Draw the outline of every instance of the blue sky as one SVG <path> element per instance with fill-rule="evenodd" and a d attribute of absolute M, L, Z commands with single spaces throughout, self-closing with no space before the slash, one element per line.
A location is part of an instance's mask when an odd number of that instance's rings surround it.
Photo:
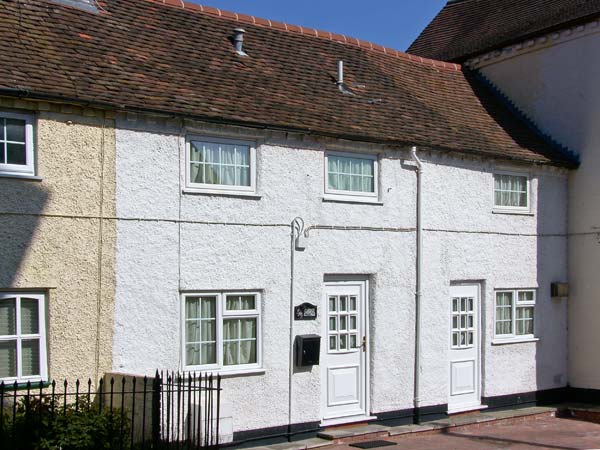
<path fill-rule="evenodd" d="M 444 5 L 446 0 L 292 0 L 190 0 L 196 3 L 270 19 L 324 30 L 347 35 L 369 41 L 400 50 L 405 50 L 419 33 Z"/>

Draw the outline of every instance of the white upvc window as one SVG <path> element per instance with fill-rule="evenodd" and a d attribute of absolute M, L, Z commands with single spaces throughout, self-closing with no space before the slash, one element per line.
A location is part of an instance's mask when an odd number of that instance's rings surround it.
<path fill-rule="evenodd" d="M 231 371 L 255 369 L 261 368 L 261 329 L 260 294 L 256 292 L 209 292 L 205 293 L 183 294 L 183 307 L 185 312 L 183 316 L 183 364 L 186 370 L 216 370 Z"/>
<path fill-rule="evenodd" d="M 196 137 L 192 136 L 187 138 L 186 165 L 186 188 L 205 192 L 243 194 L 251 194 L 256 192 L 256 151 L 254 142 L 205 137 Z"/>
<path fill-rule="evenodd" d="M 0 380 L 6 383 L 35 381 L 47 381 L 46 331 L 45 316 L 45 296 L 41 294 L 17 293 L 0 293 Z"/>
<path fill-rule="evenodd" d="M 515 290 L 496 290 L 495 320 L 495 337 L 499 339 L 516 339 L 533 338 L 535 335 L 535 326 L 534 317 L 535 313 L 536 293 L 535 289 L 519 289 Z"/>
<path fill-rule="evenodd" d="M 353 198 L 358 197 L 377 199 L 378 195 L 378 160 L 377 155 L 369 154 L 348 153 L 336 152 L 327 152 L 325 156 L 325 193 L 336 196 Z"/>
<path fill-rule="evenodd" d="M 35 174 L 34 157 L 34 146 L 33 117 L 29 115 L 14 113 L 0 112 L 0 174 L 9 175 L 33 176 Z"/>
<path fill-rule="evenodd" d="M 515 211 L 530 211 L 530 179 L 528 175 L 524 174 L 507 173 L 499 172 L 494 174 L 494 208 L 498 210 Z"/>

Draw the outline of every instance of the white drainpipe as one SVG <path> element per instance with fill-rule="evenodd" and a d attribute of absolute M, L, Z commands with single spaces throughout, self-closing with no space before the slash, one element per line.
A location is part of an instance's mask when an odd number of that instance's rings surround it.
<path fill-rule="evenodd" d="M 411 147 L 411 158 L 416 163 L 417 169 L 417 225 L 416 229 L 417 237 L 416 236 L 417 244 L 416 279 L 415 308 L 415 356 L 414 379 L 414 394 L 415 422 L 419 424 L 420 420 L 419 410 L 420 406 L 420 382 L 421 360 L 421 307 L 422 285 L 422 266 L 423 232 L 422 209 L 422 183 L 423 167 L 422 162 L 417 155 L 417 146 Z"/>

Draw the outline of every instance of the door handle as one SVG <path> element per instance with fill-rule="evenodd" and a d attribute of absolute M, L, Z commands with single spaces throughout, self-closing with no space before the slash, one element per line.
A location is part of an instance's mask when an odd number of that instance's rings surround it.
<path fill-rule="evenodd" d="M 366 352 L 366 347 L 367 343 L 366 340 L 366 336 L 363 336 L 362 339 L 362 345 L 361 343 L 362 351 L 365 352 Z"/>

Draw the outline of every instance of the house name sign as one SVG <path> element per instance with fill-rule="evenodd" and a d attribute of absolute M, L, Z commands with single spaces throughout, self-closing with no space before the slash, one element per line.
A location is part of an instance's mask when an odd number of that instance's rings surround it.
<path fill-rule="evenodd" d="M 316 320 L 317 316 L 317 306 L 309 303 L 304 303 L 299 305 L 294 308 L 294 314 L 295 320 Z"/>

